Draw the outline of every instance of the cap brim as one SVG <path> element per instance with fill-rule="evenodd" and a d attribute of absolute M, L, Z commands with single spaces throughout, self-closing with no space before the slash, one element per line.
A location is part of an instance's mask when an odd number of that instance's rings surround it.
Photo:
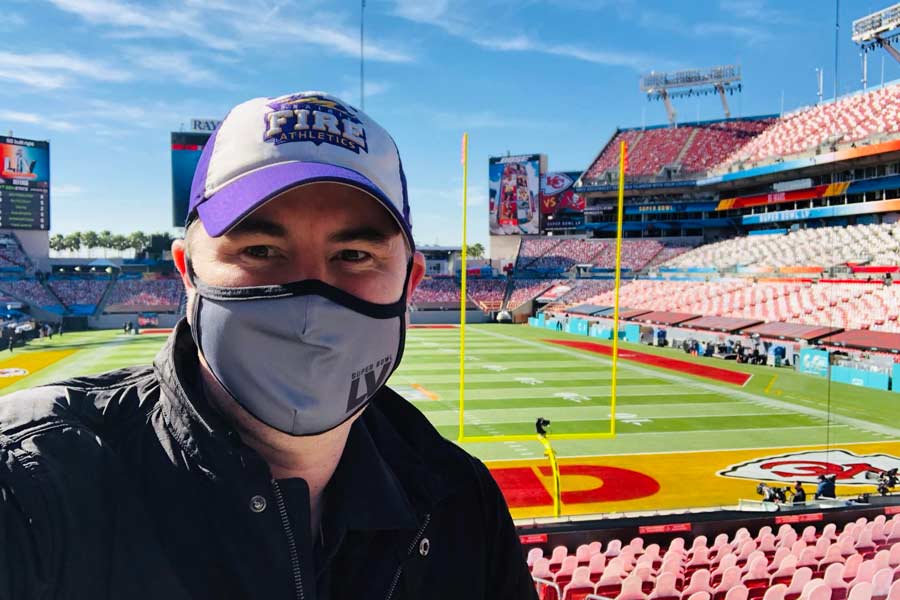
<path fill-rule="evenodd" d="M 330 164 L 307 162 L 287 162 L 270 166 L 254 171 L 227 185 L 197 206 L 197 213 L 207 232 L 212 238 L 223 235 L 252 212 L 276 196 L 290 189 L 303 185 L 320 182 L 330 182 L 346 184 L 369 193 L 391 214 L 402 230 L 411 247 L 414 248 L 413 238 L 408 224 L 384 192 L 370 180 L 356 171 Z"/>

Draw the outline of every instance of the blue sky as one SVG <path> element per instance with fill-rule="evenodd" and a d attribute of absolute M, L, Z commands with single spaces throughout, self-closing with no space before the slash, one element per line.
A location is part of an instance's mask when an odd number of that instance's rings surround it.
<path fill-rule="evenodd" d="M 487 157 L 507 153 L 547 153 L 551 170 L 582 170 L 617 127 L 665 123 L 664 106 L 641 97 L 637 85 L 641 72 L 736 63 L 743 67 L 744 93 L 731 99 L 734 116 L 778 113 L 783 92 L 785 110 L 816 102 L 815 67 L 824 66 L 826 97 L 833 91 L 834 1 L 700 0 L 673 2 L 625 0 L 368 0 L 366 7 L 366 110 L 393 134 L 401 150 L 409 182 L 415 233 L 419 243 L 459 243 L 461 207 L 460 136 L 470 132 L 470 241 L 487 242 Z M 122 233 L 171 229 L 169 134 L 193 117 L 220 117 L 234 104 L 255 96 L 272 96 L 305 89 L 327 90 L 359 106 L 358 1 L 284 0 L 3 0 L 0 32 L 0 132 L 52 141 L 52 232 L 107 229 Z M 848 32 L 853 19 L 891 4 L 887 1 L 845 0 L 841 7 L 839 84 L 841 94 L 860 89 L 860 58 Z M 716 97 L 677 102 L 680 120 L 719 118 L 722 112 Z M 882 58 L 876 53 L 869 62 L 869 83 L 880 83 Z M 887 81 L 900 77 L 900 67 L 888 57 L 884 68 Z"/>

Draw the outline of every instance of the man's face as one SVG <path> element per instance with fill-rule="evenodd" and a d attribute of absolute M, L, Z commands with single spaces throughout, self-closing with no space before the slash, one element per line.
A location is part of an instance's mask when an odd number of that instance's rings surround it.
<path fill-rule="evenodd" d="M 387 211 L 374 198 L 352 187 L 333 183 L 317 183 L 295 188 L 267 202 L 234 227 L 230 232 L 217 238 L 210 237 L 202 226 L 194 225 L 188 238 L 188 253 L 197 277 L 209 285 L 232 287 L 287 283 L 307 279 L 317 279 L 370 302 L 379 303 L 397 302 L 401 295 L 410 255 L 399 227 Z M 424 274 L 424 257 L 416 252 L 408 288 L 409 296 Z M 184 279 L 183 242 L 173 244 L 173 254 Z M 185 277 L 190 303 L 195 292 Z"/>

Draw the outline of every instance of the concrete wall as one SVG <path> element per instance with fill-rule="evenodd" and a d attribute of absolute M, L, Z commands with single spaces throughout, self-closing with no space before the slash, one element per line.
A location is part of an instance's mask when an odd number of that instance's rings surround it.
<path fill-rule="evenodd" d="M 460 311 L 411 311 L 411 324 L 458 324 L 460 321 Z M 466 319 L 467 323 L 483 323 L 490 322 L 490 316 L 479 310 L 468 310 L 466 313 Z"/>
<path fill-rule="evenodd" d="M 516 235 L 491 235 L 489 243 L 488 256 L 493 260 L 499 259 L 511 262 L 515 262 L 521 237 Z"/>
<path fill-rule="evenodd" d="M 49 260 L 49 231 L 13 230 L 5 229 L 1 231 L 14 233 L 19 239 L 24 250 L 35 263 L 38 269 L 44 271 L 48 271 L 50 267 Z"/>

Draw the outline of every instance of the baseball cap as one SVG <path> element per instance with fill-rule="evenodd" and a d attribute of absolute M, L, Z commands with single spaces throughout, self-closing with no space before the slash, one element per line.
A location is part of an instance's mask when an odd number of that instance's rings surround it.
<path fill-rule="evenodd" d="M 397 146 L 389 134 L 368 115 L 333 96 L 322 92 L 308 91 L 271 98 L 256 98 L 238 105 L 231 110 L 205 145 L 193 178 L 187 222 L 198 216 L 209 235 L 215 237 L 222 235 L 265 202 L 291 188 L 314 182 L 335 182 L 352 186 L 370 194 L 390 212 L 402 230 L 411 248 L 415 247 L 413 242 L 406 180 Z"/>

